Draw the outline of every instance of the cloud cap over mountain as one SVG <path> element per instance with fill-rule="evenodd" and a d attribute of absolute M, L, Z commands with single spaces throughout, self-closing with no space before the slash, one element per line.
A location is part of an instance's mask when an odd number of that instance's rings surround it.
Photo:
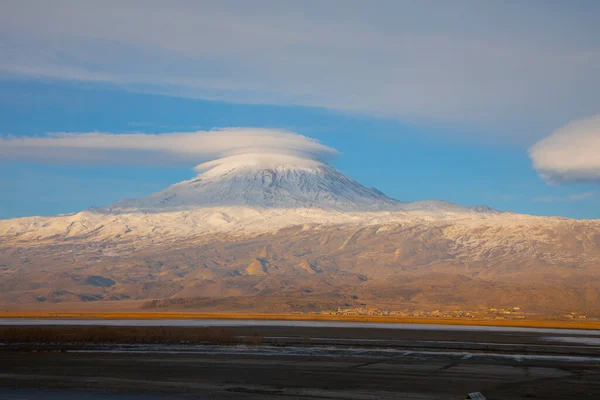
<path fill-rule="evenodd" d="M 529 151 L 534 167 L 543 179 L 550 183 L 561 184 L 580 182 L 596 183 L 600 184 L 600 114 L 588 118 L 572 122 L 557 130 L 551 135 L 535 144 Z"/>
<path fill-rule="evenodd" d="M 199 165 L 200 170 L 207 167 L 202 164 L 215 160 L 239 159 L 242 155 L 250 155 L 263 161 L 287 159 L 299 164 L 325 161 L 337 155 L 337 151 L 315 140 L 299 134 L 283 130 L 255 128 L 225 128 L 208 131 L 163 133 L 162 134 L 128 133 L 118 134 L 97 132 L 83 133 L 54 133 L 44 137 L 12 137 L 0 138 L 0 158 L 14 160 L 58 163 L 172 165 Z"/>

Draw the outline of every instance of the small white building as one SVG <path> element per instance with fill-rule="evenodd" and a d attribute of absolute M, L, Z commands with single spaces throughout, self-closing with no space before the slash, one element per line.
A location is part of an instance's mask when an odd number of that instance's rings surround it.
<path fill-rule="evenodd" d="M 466 400 L 486 400 L 482 393 L 478 392 L 471 392 L 473 393 L 469 393 L 465 399 Z"/>

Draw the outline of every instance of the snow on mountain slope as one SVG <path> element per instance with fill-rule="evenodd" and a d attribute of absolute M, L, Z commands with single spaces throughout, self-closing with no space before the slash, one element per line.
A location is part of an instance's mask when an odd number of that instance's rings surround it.
<path fill-rule="evenodd" d="M 94 208 L 78 213 L 53 217 L 28 217 L 0 222 L 0 242 L 16 242 L 79 238 L 83 240 L 132 240 L 138 242 L 170 241 L 179 238 L 219 232 L 260 232 L 273 231 L 295 225 L 369 225 L 397 221 L 422 221 L 463 219 L 478 216 L 485 218 L 499 213 L 485 206 L 469 207 L 443 201 L 402 202 L 388 197 L 376 189 L 365 187 L 321 161 L 286 155 L 243 154 L 223 158 L 198 166 L 205 171 L 193 179 L 175 184 L 162 191 L 140 199 L 123 200 L 103 208 Z"/>
<path fill-rule="evenodd" d="M 204 207 L 240 206 L 244 207 L 293 209 L 302 208 L 349 212 L 402 211 L 421 210 L 453 212 L 493 212 L 488 208 L 472 208 L 441 201 L 425 201 L 410 203 L 402 202 L 388 197 L 376 189 L 363 186 L 325 163 L 288 156 L 278 156 L 275 160 L 271 155 L 267 161 L 261 154 L 254 155 L 246 154 L 219 160 L 202 165 L 209 170 L 192 179 L 175 184 L 162 191 L 141 199 L 119 201 L 103 209 L 111 213 L 134 212 L 160 212 L 178 210 L 189 210 Z"/>
<path fill-rule="evenodd" d="M 187 210 L 202 207 L 240 206 L 262 208 L 316 208 L 339 211 L 365 211 L 398 210 L 403 206 L 402 202 L 389 198 L 377 190 L 364 187 L 326 164 L 318 162 L 295 164 L 293 157 L 286 163 L 281 162 L 266 164 L 261 163 L 260 157 L 253 159 L 246 156 L 241 160 L 230 161 L 213 167 L 193 179 L 175 184 L 162 191 L 141 199 L 120 201 L 105 208 L 111 212 L 129 212 L 133 211 L 160 212 L 171 210 Z"/>
<path fill-rule="evenodd" d="M 377 190 L 363 186 L 323 162 L 314 143 L 298 147 L 298 137 L 288 135 L 275 144 L 273 135 L 267 137 L 268 146 L 251 146 L 260 136 L 222 136 L 218 159 L 198 166 L 198 176 L 141 199 L 123 200 L 106 207 L 52 217 L 31 217 L 0 221 L 0 303 L 31 304 L 93 300 L 211 298 L 209 306 L 230 310 L 229 299 L 263 305 L 271 312 L 281 306 L 283 298 L 294 311 L 303 300 L 310 300 L 310 308 L 327 308 L 351 301 L 385 305 L 403 302 L 412 308 L 450 306 L 457 308 L 522 304 L 560 312 L 577 309 L 582 301 L 595 304 L 589 294 L 600 293 L 598 269 L 600 265 L 600 222 L 500 213 L 485 206 L 469 207 L 438 200 L 403 202 L 388 197 Z M 107 286 L 93 284 L 99 279 L 113 283 Z M 213 297 L 226 303 L 213 303 Z M 178 155 L 185 156 L 184 145 Z"/>

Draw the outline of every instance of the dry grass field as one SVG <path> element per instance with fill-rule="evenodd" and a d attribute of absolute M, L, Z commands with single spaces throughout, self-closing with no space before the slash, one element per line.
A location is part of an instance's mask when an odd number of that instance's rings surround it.
<path fill-rule="evenodd" d="M 360 316 L 310 315 L 296 314 L 239 313 L 205 313 L 183 312 L 110 312 L 106 313 L 98 312 L 7 312 L 0 313 L 0 318 L 51 319 L 107 319 L 133 319 L 137 320 L 152 319 L 200 319 L 248 320 L 285 321 L 323 321 L 356 322 L 391 323 L 418 324 L 464 325 L 481 326 L 517 327 L 540 328 L 579 329 L 600 329 L 600 321 L 588 320 L 567 321 L 563 320 L 507 320 L 466 318 L 462 319 L 458 318 L 449 319 L 439 318 Z"/>

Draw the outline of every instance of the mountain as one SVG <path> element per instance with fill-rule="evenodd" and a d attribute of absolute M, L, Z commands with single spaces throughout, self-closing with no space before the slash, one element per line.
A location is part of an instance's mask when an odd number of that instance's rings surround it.
<path fill-rule="evenodd" d="M 164 190 L 140 199 L 122 200 L 105 207 L 96 207 L 77 213 L 52 217 L 29 217 L 0 222 L 0 240 L 18 241 L 68 239 L 84 237 L 96 240 L 110 240 L 116 238 L 126 238 L 137 241 L 139 247 L 190 236 L 221 232 L 239 231 L 248 232 L 269 232 L 296 225 L 315 224 L 323 225 L 372 224 L 388 221 L 424 218 L 432 219 L 463 218 L 471 214 L 493 215 L 499 213 L 486 206 L 469 207 L 438 200 L 404 202 L 388 197 L 376 189 L 363 186 L 325 163 L 292 157 L 264 158 L 263 154 L 252 157 L 246 154 L 227 158 L 222 163 L 210 163 L 205 171 L 193 179 L 174 184 Z"/>
<path fill-rule="evenodd" d="M 343 212 L 409 211 L 420 210 L 456 212 L 495 212 L 486 206 L 468 207 L 441 201 L 422 201 L 409 203 L 392 199 L 376 189 L 363 186 L 325 163 L 315 162 L 305 165 L 277 163 L 266 166 L 251 159 L 245 163 L 225 163 L 209 170 L 193 179 L 175 184 L 162 191 L 141 199 L 123 200 L 104 208 L 103 211 L 111 213 L 180 211 L 211 207 L 246 207 L 264 209 L 272 208 L 283 209 L 315 209 Z"/>
<path fill-rule="evenodd" d="M 307 311 L 327 308 L 368 306 L 401 309 L 471 308 L 520 306 L 527 311 L 556 314 L 575 311 L 600 316 L 600 221 L 501 213 L 484 206 L 468 207 L 442 201 L 402 202 L 363 186 L 323 162 L 235 157 L 224 161 L 210 163 L 200 175 L 142 199 L 120 201 L 106 207 L 52 217 L 31 217 L 0 221 L 0 303 L 4 308 L 77 307 L 75 303 L 103 309 L 140 306 L 140 301 L 148 301 L 151 307 L 189 307 L 201 310 Z"/>
<path fill-rule="evenodd" d="M 375 189 L 366 188 L 333 168 L 325 164 L 319 164 L 307 167 L 301 166 L 278 164 L 266 167 L 250 164 L 248 165 L 235 165 L 212 169 L 191 180 L 181 182 L 173 185 L 164 190 L 141 199 L 120 201 L 105 208 L 110 212 L 129 212 L 133 211 L 154 212 L 162 212 L 168 210 L 188 210 L 203 207 L 222 207 L 231 206 L 261 208 L 317 208 L 344 212 L 361 211 L 389 211 L 400 210 L 405 203 L 390 198 Z"/>

